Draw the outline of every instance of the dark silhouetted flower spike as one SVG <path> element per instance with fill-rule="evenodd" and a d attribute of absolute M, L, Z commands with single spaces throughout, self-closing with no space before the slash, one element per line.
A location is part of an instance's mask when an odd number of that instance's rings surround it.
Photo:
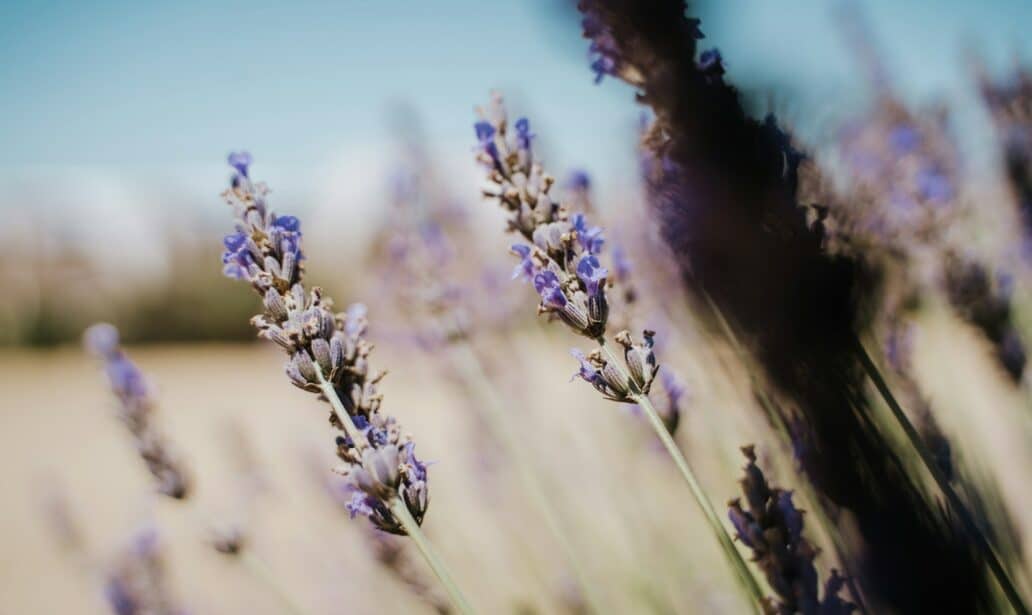
<path fill-rule="evenodd" d="M 160 493 L 176 499 L 186 498 L 191 483 L 180 458 L 173 452 L 166 439 L 159 431 L 153 420 L 156 404 L 144 375 L 121 349 L 118 330 L 110 324 L 98 323 L 88 328 L 84 334 L 84 345 L 88 351 L 103 360 L 111 388 L 120 403 L 120 417 L 133 437 L 138 453 L 155 479 Z"/>
<path fill-rule="evenodd" d="M 756 464 L 756 458 L 753 446 L 744 446 L 742 450 L 747 460 L 741 485 L 745 500 L 735 499 L 730 502 L 728 514 L 740 541 L 753 552 L 753 560 L 766 577 L 777 598 L 768 600 L 765 609 L 768 613 L 779 615 L 823 615 L 840 614 L 847 615 L 855 610 L 856 606 L 837 595 L 844 588 L 844 580 L 834 569 L 826 585 L 823 601 L 819 599 L 817 574 L 813 561 L 819 551 L 804 538 L 804 513 L 796 507 L 792 500 L 792 493 L 769 485 L 762 471 Z"/>
<path fill-rule="evenodd" d="M 427 468 L 414 455 L 414 444 L 401 430 L 395 419 L 380 412 L 381 397 L 375 387 L 385 373 L 373 371 L 368 361 L 372 346 L 364 338 L 367 324 L 364 305 L 354 304 L 344 313 L 334 313 L 332 301 L 316 286 L 307 291 L 302 281 L 303 274 L 300 220 L 292 216 L 278 216 L 267 207 L 265 185 L 253 183 L 247 171 L 252 158 L 244 154 L 231 154 L 228 162 L 238 171 L 224 196 L 236 213 L 236 231 L 226 237 L 223 259 L 226 276 L 249 281 L 263 301 L 264 312 L 251 319 L 260 336 L 276 343 L 287 353 L 286 375 L 295 386 L 316 394 L 333 406 L 329 423 L 341 434 L 336 438 L 337 454 L 342 463 L 338 470 L 347 480 L 353 495 L 352 513 L 368 517 L 380 530 L 401 535 L 407 533 L 391 506 L 401 500 L 417 523 L 421 523 L 428 504 Z"/>

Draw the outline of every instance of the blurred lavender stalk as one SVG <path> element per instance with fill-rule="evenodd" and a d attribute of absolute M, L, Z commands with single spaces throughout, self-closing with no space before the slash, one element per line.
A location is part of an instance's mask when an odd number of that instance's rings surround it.
<path fill-rule="evenodd" d="M 252 181 L 249 175 L 251 156 L 246 153 L 232 153 L 227 161 L 235 169 L 230 188 L 222 194 L 236 215 L 236 231 L 224 238 L 223 272 L 229 277 L 249 282 L 263 300 L 263 313 L 251 319 L 260 336 L 276 343 L 290 356 L 285 373 L 295 386 L 316 394 L 331 405 L 330 424 L 339 434 L 336 439 L 339 473 L 346 478 L 352 491 L 351 513 L 364 516 L 382 531 L 411 537 L 461 612 L 473 612 L 445 566 L 419 528 L 429 502 L 427 467 L 415 457 L 415 442 L 403 436 L 397 420 L 380 412 L 382 397 L 375 388 L 386 372 L 372 372 L 368 360 L 372 347 L 364 338 L 367 325 L 364 305 L 351 305 L 345 315 L 332 313 L 333 302 L 316 286 L 307 293 L 303 282 L 303 255 L 299 220 L 291 216 L 278 216 L 266 206 L 267 187 Z"/>
<path fill-rule="evenodd" d="M 115 615 L 185 615 L 186 611 L 179 607 L 169 588 L 164 553 L 157 530 L 151 526 L 146 526 L 137 531 L 117 558 L 107 576 L 103 593 L 111 610 Z"/>
<path fill-rule="evenodd" d="M 609 310 L 606 290 L 609 283 L 609 273 L 598 258 L 604 242 L 602 228 L 589 225 L 585 214 L 577 213 L 570 216 L 566 208 L 552 200 L 549 192 L 555 181 L 534 158 L 531 143 L 533 136 L 527 118 L 517 119 L 510 133 L 506 110 L 500 95 L 494 94 L 488 106 L 477 111 L 481 119 L 474 126 L 477 139 L 476 158 L 486 171 L 485 197 L 495 200 L 509 214 L 507 231 L 518 233 L 527 243 L 514 244 L 511 251 L 520 258 L 512 277 L 531 281 L 541 300 L 537 311 L 562 322 L 575 332 L 597 342 L 599 347 L 587 355 L 578 350 L 573 351 L 581 366 L 576 375 L 588 382 L 608 400 L 639 405 L 682 475 L 738 578 L 759 609 L 764 597 L 750 570 L 737 550 L 686 460 L 647 395 L 659 368 L 652 350 L 654 332 L 645 330 L 642 342 L 635 342 L 628 331 L 621 331 L 613 338 L 623 351 L 622 359 L 615 355 L 605 339 Z"/>
<path fill-rule="evenodd" d="M 413 154 L 415 168 L 409 169 L 400 164 L 395 177 L 394 202 L 399 214 L 386 231 L 390 245 L 396 246 L 391 258 L 395 282 L 388 285 L 396 294 L 394 303 L 406 306 L 408 320 L 423 349 L 435 356 L 444 355 L 450 372 L 457 376 L 463 389 L 470 394 L 475 408 L 487 425 L 492 437 L 502 444 L 506 455 L 516 468 L 522 487 L 537 509 L 575 579 L 577 590 L 597 613 L 605 612 L 603 601 L 597 596 L 572 543 L 560 513 L 553 504 L 517 436 L 519 430 L 510 419 L 518 413 L 497 390 L 471 340 L 477 323 L 493 324 L 490 315 L 499 311 L 497 301 L 477 302 L 474 289 L 457 281 L 468 277 L 468 264 L 484 262 L 470 253 L 477 248 L 468 236 L 471 232 L 465 212 L 459 212 L 452 201 L 436 198 L 426 180 L 430 167 L 417 150 Z M 505 333 L 505 326 L 498 324 L 489 328 L 495 333 Z M 460 260 L 455 241 L 461 242 L 465 252 Z"/>
<path fill-rule="evenodd" d="M 769 599 L 764 610 L 771 615 L 850 615 L 857 607 L 838 595 L 846 581 L 833 569 L 826 583 L 823 600 L 818 597 L 818 575 L 813 562 L 819 551 L 803 536 L 804 524 L 803 511 L 797 509 L 792 500 L 793 493 L 769 485 L 762 471 L 757 465 L 753 446 L 746 446 L 741 449 L 747 460 L 741 485 L 746 507 L 738 497 L 730 502 L 728 515 L 737 532 L 737 538 L 754 553 L 754 562 L 764 573 L 770 586 L 777 593 L 777 599 Z"/>
<path fill-rule="evenodd" d="M 865 587 L 890 609 L 910 610 L 933 607 L 973 609 L 993 603 L 985 571 L 989 566 L 1006 591 L 1009 583 L 977 530 L 967 538 L 907 472 L 878 427 L 861 389 L 864 370 L 876 385 L 885 385 L 857 339 L 864 322 L 860 303 L 871 286 L 865 270 L 855 258 L 826 251 L 826 214 L 817 209 L 813 225 L 797 201 L 799 166 L 803 157 L 771 116 L 761 123 L 747 115 L 737 90 L 725 80 L 720 54 L 713 50 L 698 53 L 699 20 L 688 17 L 684 0 L 669 0 L 644 6 L 629 0 L 581 0 L 585 35 L 592 41 L 597 76 L 612 75 L 635 87 L 637 100 L 651 107 L 656 118 L 643 141 L 659 161 L 649 179 L 657 195 L 654 212 L 662 219 L 663 236 L 675 255 L 683 278 L 698 300 L 707 297 L 744 332 L 770 387 L 790 399 L 791 407 L 778 409 L 785 425 L 798 425 L 792 440 L 806 473 L 818 489 L 829 512 L 848 509 L 857 521 L 858 536 L 849 553 L 861 564 Z M 936 578 L 960 579 L 944 591 Z M 1025 613 L 1021 600 L 1008 591 L 1013 606 Z M 896 418 L 904 428 L 911 427 L 901 412 Z M 912 444 L 921 453 L 919 438 Z"/>
<path fill-rule="evenodd" d="M 112 391 L 120 402 L 120 418 L 129 430 L 141 458 L 156 481 L 159 492 L 174 499 L 181 500 L 188 496 L 190 482 L 181 460 L 171 449 L 164 435 L 160 433 L 153 419 L 156 405 L 151 393 L 151 389 L 141 371 L 128 357 L 119 345 L 119 333 L 115 327 L 106 323 L 98 323 L 87 329 L 83 336 L 85 348 L 103 361 Z"/>
<path fill-rule="evenodd" d="M 1032 258 L 1032 73 L 1027 68 L 1017 67 L 1012 73 L 999 80 L 992 80 L 983 68 L 978 71 L 977 75 L 983 100 L 990 113 L 1001 149 L 1000 153 L 1008 181 L 1023 228 L 1023 246 L 1022 253 L 1026 259 Z"/>

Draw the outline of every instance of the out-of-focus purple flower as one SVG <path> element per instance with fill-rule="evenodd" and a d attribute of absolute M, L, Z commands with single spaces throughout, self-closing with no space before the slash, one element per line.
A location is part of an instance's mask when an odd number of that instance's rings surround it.
<path fill-rule="evenodd" d="M 361 303 L 356 303 L 349 305 L 346 311 L 344 330 L 347 336 L 352 338 L 356 338 L 364 334 L 367 326 L 367 307 Z"/>
<path fill-rule="evenodd" d="M 494 166 L 500 167 L 500 159 L 497 146 L 494 141 L 496 130 L 488 121 L 479 121 L 474 124 L 475 133 L 479 143 L 478 148 L 489 156 L 493 162 Z"/>
<path fill-rule="evenodd" d="M 578 241 L 584 250 L 590 254 L 599 254 L 604 244 L 603 230 L 600 226 L 588 227 L 586 216 L 581 213 L 575 213 L 571 219 L 571 225 L 576 232 Z"/>
<path fill-rule="evenodd" d="M 632 266 L 626 251 L 622 245 L 614 245 L 611 254 L 614 268 L 614 272 L 617 280 L 628 280 L 632 271 Z"/>
<path fill-rule="evenodd" d="M 113 356 L 118 350 L 120 341 L 118 330 L 113 325 L 106 323 L 99 323 L 89 327 L 85 332 L 83 338 L 84 345 L 88 352 L 96 356 L 104 358 Z"/>
<path fill-rule="evenodd" d="M 114 355 L 109 355 L 105 368 L 112 389 L 120 398 L 128 400 L 139 400 L 145 398 L 148 392 L 146 383 L 142 373 L 132 361 L 119 352 Z"/>
<path fill-rule="evenodd" d="M 131 593 L 119 577 L 111 577 L 105 582 L 104 589 L 105 598 L 114 615 L 137 615 L 138 611 L 138 606 Z"/>
<path fill-rule="evenodd" d="M 588 173 L 582 170 L 574 170 L 569 176 L 566 183 L 568 188 L 573 190 L 584 191 L 590 189 L 591 183 L 590 177 Z"/>
<path fill-rule="evenodd" d="M 230 166 L 237 170 L 238 173 L 245 178 L 249 178 L 249 167 L 253 162 L 252 156 L 249 152 L 243 151 L 238 152 L 232 152 L 227 156 L 227 161 Z"/>
<path fill-rule="evenodd" d="M 527 118 L 518 118 L 514 125 L 516 132 L 516 137 L 517 147 L 521 150 L 530 150 L 531 146 L 531 140 L 536 136 L 530 132 L 529 121 Z"/>
<path fill-rule="evenodd" d="M 677 407 L 687 390 L 674 373 L 667 368 L 660 370 L 660 380 L 670 402 L 671 406 Z"/>
<path fill-rule="evenodd" d="M 802 534 L 804 524 L 802 514 L 795 506 L 792 500 L 793 491 L 781 491 L 778 495 L 777 506 L 784 520 L 786 528 L 789 530 L 789 539 L 793 542 L 798 542 Z"/>
<path fill-rule="evenodd" d="M 892 129 L 889 134 L 889 143 L 897 155 L 904 155 L 913 151 L 920 145 L 921 137 L 915 128 L 907 124 L 901 124 Z"/>
<path fill-rule="evenodd" d="M 511 251 L 520 257 L 520 261 L 513 270 L 512 279 L 522 278 L 526 280 L 531 280 L 534 276 L 536 267 L 531 257 L 532 253 L 531 247 L 525 244 L 515 244 L 511 246 Z"/>
<path fill-rule="evenodd" d="M 351 494 L 351 498 L 344 506 L 352 520 L 357 516 L 369 517 L 374 511 L 370 505 L 370 497 L 360 490 L 355 489 Z"/>
<path fill-rule="evenodd" d="M 577 275 L 585 285 L 589 296 L 593 296 L 598 295 L 608 275 L 608 270 L 601 265 L 597 257 L 591 254 L 585 254 L 580 260 L 577 266 Z"/>
<path fill-rule="evenodd" d="M 931 201 L 944 202 L 949 201 L 954 195 L 952 184 L 946 175 L 933 168 L 927 168 L 920 170 L 917 176 L 917 183 L 919 192 L 923 198 Z"/>
<path fill-rule="evenodd" d="M 550 270 L 544 270 L 536 273 L 533 280 L 536 292 L 541 296 L 543 305 L 548 308 L 556 310 L 564 308 L 567 303 L 567 299 L 561 287 L 560 281 L 555 273 Z"/>
<path fill-rule="evenodd" d="M 747 516 L 741 507 L 740 503 L 736 501 L 729 506 L 728 517 L 736 531 L 738 539 L 744 544 L 751 549 L 755 548 L 755 544 L 751 537 L 754 532 L 754 524 Z"/>

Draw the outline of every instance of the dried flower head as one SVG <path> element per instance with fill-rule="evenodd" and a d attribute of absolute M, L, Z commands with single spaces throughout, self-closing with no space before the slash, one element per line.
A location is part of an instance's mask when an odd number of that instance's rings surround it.
<path fill-rule="evenodd" d="M 156 406 L 149 386 L 143 374 L 120 347 L 118 330 L 112 324 L 98 323 L 88 328 L 83 335 L 85 348 L 104 362 L 111 389 L 120 403 L 119 416 L 133 437 L 138 453 L 157 482 L 159 492 L 175 499 L 183 499 L 189 494 L 190 482 L 182 462 L 171 448 L 167 440 L 155 424 L 154 417 Z"/>
<path fill-rule="evenodd" d="M 330 415 L 331 426 L 337 431 L 336 450 L 342 465 L 337 470 L 346 477 L 353 494 L 352 514 L 367 516 L 379 530 L 405 535 L 402 523 L 389 508 L 396 499 L 402 501 L 417 522 L 421 522 L 428 504 L 427 467 L 415 457 L 413 440 L 403 434 L 397 420 L 380 412 L 382 397 L 375 388 L 386 373 L 373 371 L 368 360 L 373 347 L 365 338 L 367 323 L 365 306 L 356 303 L 343 314 L 332 311 L 333 303 L 317 286 L 307 290 L 303 283 L 302 231 L 297 217 L 276 215 L 266 204 L 267 188 L 251 181 L 246 164 L 241 170 L 234 162 L 240 160 L 231 155 L 229 163 L 238 171 L 224 196 L 236 214 L 236 231 L 226 237 L 223 261 L 227 277 L 248 280 L 263 300 L 263 312 L 252 319 L 260 337 L 273 341 L 287 353 L 286 376 L 295 386 L 315 394 L 335 408 Z"/>

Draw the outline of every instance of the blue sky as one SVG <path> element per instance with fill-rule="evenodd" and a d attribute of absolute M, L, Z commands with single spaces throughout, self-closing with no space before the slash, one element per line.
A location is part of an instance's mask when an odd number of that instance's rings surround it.
<path fill-rule="evenodd" d="M 138 2 L 42 0 L 0 3 L 0 182 L 31 191 L 71 168 L 145 191 L 149 187 L 202 184 L 208 194 L 225 174 L 221 159 L 230 148 L 248 147 L 288 192 L 305 193 L 310 171 L 340 160 L 353 167 L 384 156 L 392 133 L 390 110 L 404 102 L 419 113 L 431 148 L 446 160 L 467 160 L 472 139 L 471 108 L 494 87 L 505 91 L 515 112 L 530 116 L 548 159 L 560 170 L 583 165 L 607 181 L 623 176 L 633 180 L 633 133 L 638 111 L 629 88 L 612 80 L 594 86 L 576 16 L 569 4 L 554 0 L 323 1 L 267 2 L 208 1 Z M 812 135 L 862 97 L 862 80 L 832 17 L 833 0 L 725 0 L 700 5 L 707 43 L 721 47 L 732 78 L 744 88 L 772 89 L 775 105 Z M 877 37 L 905 94 L 916 100 L 961 96 L 968 83 L 962 59 L 965 46 L 976 47 L 999 66 L 1015 51 L 1028 57 L 1032 2 L 1013 0 L 990 2 L 869 0 L 865 4 Z M 352 169 L 350 177 L 371 178 L 370 172 Z"/>

